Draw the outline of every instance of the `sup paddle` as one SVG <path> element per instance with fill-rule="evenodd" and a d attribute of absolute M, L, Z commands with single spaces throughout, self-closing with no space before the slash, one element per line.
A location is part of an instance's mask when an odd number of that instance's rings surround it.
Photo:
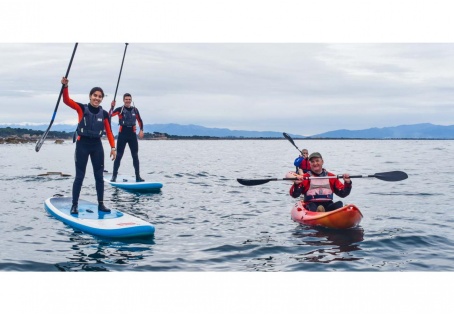
<path fill-rule="evenodd" d="M 350 178 L 376 178 L 385 181 L 399 181 L 404 180 L 408 178 L 408 176 L 405 172 L 401 171 L 393 171 L 387 172 L 377 173 L 373 175 L 351 175 Z M 269 178 L 265 179 L 236 179 L 241 184 L 247 186 L 255 186 L 264 184 L 272 181 L 289 180 L 298 180 L 298 178 Z M 336 175 L 338 176 L 315 177 L 309 177 L 309 179 L 315 179 L 338 178 L 342 178 L 344 175 Z"/>
<path fill-rule="evenodd" d="M 40 139 L 37 142 L 35 147 L 35 151 L 38 152 L 43 144 L 49 132 L 54 121 L 64 88 L 64 84 L 63 83 L 58 97 L 58 98 L 51 121 L 47 129 Z M 65 78 L 67 78 L 74 58 L 75 53 L 77 49 L 78 43 L 75 43 L 75 44 L 69 64 L 66 73 Z"/>
<path fill-rule="evenodd" d="M 125 48 L 123 57 L 120 70 L 118 79 L 116 88 L 114 96 L 114 99 L 113 100 L 115 101 L 118 88 L 121 76 L 123 66 L 125 57 L 128 44 L 129 43 L 125 43 Z"/>
<path fill-rule="evenodd" d="M 283 135 L 301 154 L 303 152 L 298 148 L 294 142 L 294 141 L 291 137 L 291 136 L 284 132 Z"/>

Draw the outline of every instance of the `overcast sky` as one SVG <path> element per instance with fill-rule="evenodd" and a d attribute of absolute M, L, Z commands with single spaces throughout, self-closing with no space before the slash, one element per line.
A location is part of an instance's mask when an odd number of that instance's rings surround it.
<path fill-rule="evenodd" d="M 406 124 L 429 123 L 444 125 L 454 125 L 454 44 L 429 42 L 413 43 L 384 40 L 380 43 L 353 43 L 358 37 L 340 37 L 340 42 L 321 36 L 319 41 L 305 42 L 273 42 L 275 26 L 292 20 L 292 15 L 264 31 L 271 37 L 256 35 L 258 41 L 250 41 L 250 34 L 245 27 L 246 37 L 236 41 L 221 31 L 214 42 L 205 41 L 206 37 L 196 37 L 185 42 L 174 36 L 169 42 L 162 42 L 161 37 L 141 40 L 132 31 L 116 99 L 120 104 L 124 92 L 132 93 L 134 103 L 141 113 L 145 124 L 158 123 L 194 124 L 209 127 L 264 131 L 283 131 L 296 134 L 310 135 L 338 129 L 356 130 L 374 127 L 386 127 Z M 58 40 L 40 42 L 41 32 L 32 28 L 32 37 L 23 36 L 22 28 L 18 28 L 20 36 L 12 42 L 8 39 L 0 44 L 0 107 L 9 108 L 0 115 L 0 123 L 49 123 L 53 113 L 61 86 L 60 79 L 65 74 L 74 45 L 68 38 L 78 38 L 64 27 L 65 43 L 59 42 L 61 36 L 57 35 Z M 78 47 L 69 76 L 71 97 L 77 102 L 87 103 L 90 88 L 101 85 L 107 95 L 102 104 L 107 109 L 113 99 L 125 46 L 124 33 L 113 36 L 88 36 L 84 33 Z M 61 102 L 54 123 L 76 123 L 76 113 Z M 150 32 L 174 34 L 174 28 L 164 28 L 173 24 L 162 18 L 160 28 L 146 28 Z M 329 26 L 331 31 L 348 24 L 348 16 L 342 23 Z M 135 21 L 131 18 L 110 25 L 129 25 Z M 265 7 L 268 15 L 282 7 Z M 326 34 L 326 29 L 313 28 L 312 33 Z M 62 16 L 55 15 L 47 20 L 61 21 Z M 233 20 L 229 19 L 232 30 L 238 32 Z M 393 17 L 390 11 L 384 11 L 389 21 Z M 304 6 L 297 18 L 303 20 Z M 200 24 L 192 28 L 187 25 L 190 30 L 200 30 Z M 90 11 L 82 11 L 82 15 L 90 17 Z M 240 23 L 250 16 L 239 16 Z M 205 21 L 204 28 L 215 27 Z M 259 20 L 248 19 L 255 26 Z M 143 17 L 139 9 L 133 14 Z M 356 29 L 361 29 L 361 24 L 355 23 Z M 215 8 L 226 11 L 229 7 Z M 79 27 L 87 24 L 80 21 Z"/>
<path fill-rule="evenodd" d="M 103 105 L 108 107 L 113 97 L 124 50 L 124 43 L 129 42 L 117 99 L 125 92 L 130 92 L 146 123 L 176 123 L 235 129 L 283 131 L 297 134 L 308 135 L 344 128 L 353 130 L 428 122 L 443 125 L 454 125 L 454 34 L 452 26 L 452 1 L 436 0 L 192 0 L 84 0 L 72 1 L 50 0 L 5 0 L 0 2 L 0 109 L 0 123 L 34 122 L 48 124 L 51 119 L 60 89 L 60 79 L 66 71 L 75 41 L 79 45 L 69 77 L 71 98 L 80 102 L 87 102 L 89 90 L 94 86 L 102 86 L 107 94 Z M 376 303 L 373 297 L 386 295 L 390 307 L 407 300 L 406 309 L 416 314 L 421 308 L 418 303 L 412 303 L 419 286 L 408 287 L 394 295 L 403 283 L 422 282 L 429 293 L 445 309 L 441 280 L 412 275 L 412 279 L 400 277 L 392 282 L 369 278 L 361 282 L 364 289 L 358 294 L 361 301 Z M 257 297 L 280 301 L 279 307 L 285 314 L 286 308 L 295 304 L 285 302 L 287 298 L 285 290 L 270 290 L 274 284 L 263 286 L 263 278 L 254 283 L 235 276 L 231 281 L 221 282 L 224 292 L 238 292 L 228 297 L 242 306 Z M 175 277 L 151 291 L 155 295 L 154 308 L 166 310 L 181 279 L 180 273 L 177 281 Z M 218 290 L 205 290 L 199 297 L 196 289 L 183 296 L 195 301 L 204 296 L 203 306 L 212 314 L 219 297 Z M 54 123 L 76 123 L 75 112 L 61 103 Z M 27 288 L 36 288 L 18 281 L 8 281 L 4 292 L 28 293 Z M 50 288 L 61 287 L 62 280 L 47 276 L 33 283 L 46 283 Z M 48 300 L 38 294 L 47 290 L 34 290 L 32 307 L 37 308 Z M 150 290 L 134 291 L 135 301 L 147 301 Z M 88 300 L 90 308 L 103 311 L 106 305 Z M 335 274 L 339 283 L 348 283 L 352 274 L 345 275 Z M 320 279 L 308 274 L 303 276 L 306 283 L 315 283 Z M 118 278 L 110 275 L 103 280 L 118 286 Z M 220 283 L 200 282 L 210 288 Z M 213 274 L 199 276 L 217 280 Z M 15 308 L 22 301 L 11 299 Z M 251 307 L 265 314 L 255 303 Z M 330 281 L 334 275 L 330 273 L 324 280 Z"/>

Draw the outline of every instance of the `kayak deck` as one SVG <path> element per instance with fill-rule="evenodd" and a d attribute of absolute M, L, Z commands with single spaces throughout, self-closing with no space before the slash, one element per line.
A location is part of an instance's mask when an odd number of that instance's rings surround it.
<path fill-rule="evenodd" d="M 328 212 L 315 212 L 305 209 L 303 201 L 298 201 L 291 210 L 291 219 L 296 222 L 307 225 L 314 226 L 320 226 L 335 229 L 346 229 L 358 226 L 363 217 L 361 212 L 354 204 L 345 205 L 344 207 Z"/>

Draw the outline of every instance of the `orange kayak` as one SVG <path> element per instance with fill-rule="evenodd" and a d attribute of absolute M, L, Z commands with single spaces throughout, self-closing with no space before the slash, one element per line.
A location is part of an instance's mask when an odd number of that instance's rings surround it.
<path fill-rule="evenodd" d="M 363 216 L 359 209 L 354 204 L 350 204 L 336 210 L 327 212 L 316 212 L 310 211 L 304 208 L 304 201 L 298 201 L 291 210 L 291 217 L 293 221 L 298 222 L 302 224 L 314 226 L 320 226 L 335 229 L 346 229 L 358 226 Z"/>

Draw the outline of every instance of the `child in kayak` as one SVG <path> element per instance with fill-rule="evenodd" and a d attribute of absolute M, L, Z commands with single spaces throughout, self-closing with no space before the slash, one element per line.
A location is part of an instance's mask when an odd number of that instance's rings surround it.
<path fill-rule="evenodd" d="M 308 160 L 308 151 L 307 149 L 303 149 L 301 152 L 301 154 L 295 159 L 294 164 L 296 168 L 296 173 L 301 174 L 303 174 L 309 171 L 310 169 L 310 164 Z"/>
<path fill-rule="evenodd" d="M 343 174 L 344 184 L 337 178 L 325 178 L 328 176 L 336 176 L 336 175 L 327 171 L 323 167 L 323 159 L 320 153 L 314 152 L 309 157 L 310 166 L 311 170 L 304 174 L 297 176 L 298 180 L 296 180 L 290 189 L 290 194 L 293 198 L 297 198 L 302 194 L 304 194 L 304 200 L 306 209 L 313 211 L 322 212 L 335 210 L 342 207 L 343 205 L 342 201 L 333 202 L 333 193 L 342 198 L 346 197 L 350 194 L 352 187 L 352 183 L 349 174 Z M 315 177 L 321 177 L 318 179 Z"/>

